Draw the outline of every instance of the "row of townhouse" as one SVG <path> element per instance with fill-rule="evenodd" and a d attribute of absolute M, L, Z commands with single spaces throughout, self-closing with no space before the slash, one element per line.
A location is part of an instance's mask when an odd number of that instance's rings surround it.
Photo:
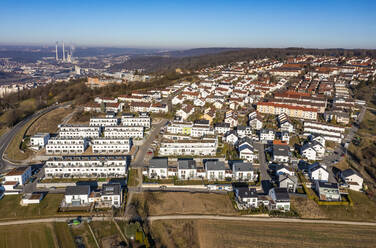
<path fill-rule="evenodd" d="M 111 153 L 129 153 L 131 149 L 132 145 L 132 140 L 128 138 L 129 139 L 123 138 L 119 138 L 117 137 L 113 138 L 103 137 L 99 137 L 101 138 L 96 138 L 91 140 L 92 148 L 93 153 L 98 153 L 102 154 Z"/>
<path fill-rule="evenodd" d="M 59 154 L 78 153 L 84 153 L 89 144 L 87 138 L 80 137 L 76 137 L 56 136 L 58 137 L 53 137 L 49 139 L 48 143 L 46 146 L 46 153 L 49 154 Z"/>
<path fill-rule="evenodd" d="M 95 138 L 100 136 L 101 132 L 101 128 L 98 126 L 77 125 L 67 124 L 62 124 L 60 125 L 59 126 L 59 136 L 64 137 L 70 137 L 89 138 Z"/>
<path fill-rule="evenodd" d="M 142 126 L 108 126 L 103 128 L 103 136 L 107 138 L 138 138 L 142 139 L 144 135 L 144 127 Z"/>
<path fill-rule="evenodd" d="M 166 113 L 169 111 L 168 106 L 167 104 L 156 103 L 144 102 L 131 102 L 129 106 L 130 106 L 130 111 L 133 112 L 142 112 L 161 113 Z"/>
<path fill-rule="evenodd" d="M 311 135 L 318 135 L 323 136 L 324 139 L 329 141 L 333 141 L 339 143 L 341 143 L 343 136 L 344 136 L 345 128 L 327 124 L 325 123 L 313 122 L 305 121 L 304 124 L 304 135 L 308 136 Z"/>
<path fill-rule="evenodd" d="M 99 204 L 100 207 L 113 207 L 120 208 L 123 200 L 123 192 L 120 183 L 111 183 L 102 185 L 101 191 L 92 191 L 89 185 L 85 185 L 69 186 L 66 189 L 63 202 L 64 207 L 68 207 L 87 206 L 93 203 Z"/>
<path fill-rule="evenodd" d="M 63 177 L 68 178 L 73 177 L 77 178 L 82 177 L 106 177 L 104 178 L 113 177 L 123 177 L 127 175 L 127 170 L 128 164 L 126 156 L 63 156 L 61 157 L 54 157 L 50 158 L 45 162 L 44 171 L 47 178 Z"/>
<path fill-rule="evenodd" d="M 271 102 L 261 102 L 257 103 L 257 111 L 260 113 L 266 114 L 279 115 L 283 113 L 285 113 L 287 116 L 295 118 L 313 120 L 317 120 L 318 111 L 317 108 L 308 108 L 299 106 L 295 106 L 284 104 L 279 104 Z"/>
<path fill-rule="evenodd" d="M 146 128 L 150 128 L 151 124 L 151 119 L 148 113 L 142 112 L 137 116 L 136 116 L 133 114 L 123 114 L 121 118 L 121 121 L 122 125 L 127 126 L 141 126 Z"/>
<path fill-rule="evenodd" d="M 172 134 L 176 134 L 187 135 L 194 137 L 201 137 L 210 135 L 214 135 L 214 129 L 210 127 L 209 123 L 210 122 L 205 120 L 202 120 L 198 121 L 193 122 L 195 123 L 189 122 L 179 122 L 175 121 L 171 123 L 171 124 L 167 126 L 167 132 Z"/>
<path fill-rule="evenodd" d="M 198 167 L 195 160 L 191 159 L 178 160 L 178 164 L 176 168 L 174 168 L 168 165 L 168 158 L 154 158 L 149 161 L 149 167 L 142 173 L 150 178 L 165 178 L 172 177 L 176 176 L 179 180 L 183 180 L 206 179 L 211 181 L 218 180 L 225 180 L 226 178 L 230 178 L 237 181 L 253 181 L 257 180 L 258 176 L 251 163 L 237 162 L 233 163 L 231 168 L 226 166 L 225 162 L 221 161 L 206 161 L 203 167 Z"/>
<path fill-rule="evenodd" d="M 217 138 L 206 138 L 202 139 L 178 140 L 162 140 L 160 146 L 159 151 L 159 155 L 164 156 L 215 156 L 217 149 L 218 145 Z"/>

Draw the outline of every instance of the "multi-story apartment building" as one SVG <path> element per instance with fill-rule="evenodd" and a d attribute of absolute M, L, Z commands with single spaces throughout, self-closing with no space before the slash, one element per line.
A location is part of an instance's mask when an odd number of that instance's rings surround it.
<path fill-rule="evenodd" d="M 130 152 L 132 146 L 132 142 L 131 139 L 117 138 L 100 137 L 91 140 L 93 153 L 126 153 Z"/>
<path fill-rule="evenodd" d="M 283 113 L 290 117 L 302 119 L 316 120 L 317 118 L 318 110 L 315 108 L 309 108 L 284 104 L 280 104 L 269 102 L 259 102 L 257 105 L 257 111 L 264 114 L 268 114 L 279 115 Z"/>
<path fill-rule="evenodd" d="M 111 127 L 104 127 L 104 137 L 111 138 L 143 138 L 144 132 L 144 127 L 140 126 L 115 126 Z"/>
<path fill-rule="evenodd" d="M 56 137 L 50 138 L 47 145 L 46 146 L 46 153 L 49 154 L 65 154 L 78 153 L 82 153 L 85 151 L 88 146 L 88 142 L 86 138 L 78 137 L 64 137 L 58 136 Z"/>
<path fill-rule="evenodd" d="M 214 135 L 214 129 L 207 125 L 194 124 L 192 127 L 191 132 L 191 136 L 194 137 L 202 137 L 208 135 Z"/>
<path fill-rule="evenodd" d="M 146 113 L 140 113 L 138 117 L 132 114 L 124 114 L 121 119 L 121 122 L 123 126 L 141 126 L 146 128 L 150 128 L 151 123 L 151 119 L 149 115 Z"/>
<path fill-rule="evenodd" d="M 108 126 L 115 126 L 119 125 L 119 119 L 115 117 L 95 117 L 90 119 L 89 126 L 97 126 L 101 127 Z"/>
<path fill-rule="evenodd" d="M 312 135 L 310 134 L 321 135 L 326 140 L 335 141 L 333 142 L 341 143 L 345 129 L 346 128 L 326 124 L 317 122 L 313 122 L 305 121 L 304 124 L 304 135 Z"/>
<path fill-rule="evenodd" d="M 162 156 L 177 155 L 186 156 L 184 155 L 199 156 L 215 156 L 217 148 L 217 139 L 196 139 L 194 140 L 180 140 L 176 141 L 172 140 L 163 140 L 160 145 L 159 154 Z"/>
<path fill-rule="evenodd" d="M 101 128 L 98 126 L 77 125 L 62 124 L 64 125 L 59 125 L 59 136 L 64 137 L 75 137 L 88 138 L 92 138 L 99 137 L 101 133 Z"/>
<path fill-rule="evenodd" d="M 46 161 L 44 168 L 46 178 L 63 177 L 122 177 L 126 176 L 127 172 L 127 160 L 125 156 L 65 156 L 61 157 L 53 157 Z"/>
<path fill-rule="evenodd" d="M 193 127 L 193 123 L 189 122 L 173 122 L 168 126 L 167 127 L 167 132 L 173 134 L 191 135 L 192 127 Z"/>

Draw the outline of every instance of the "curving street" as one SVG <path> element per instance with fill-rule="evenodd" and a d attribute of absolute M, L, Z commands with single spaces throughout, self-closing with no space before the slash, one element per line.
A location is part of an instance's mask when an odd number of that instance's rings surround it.
<path fill-rule="evenodd" d="M 6 170 L 17 165 L 19 165 L 14 163 L 13 163 L 5 159 L 4 158 L 4 154 L 8 146 L 20 130 L 31 120 L 36 117 L 39 117 L 51 111 L 60 107 L 67 105 L 71 103 L 63 103 L 65 104 L 54 105 L 41 110 L 27 117 L 12 127 L 12 129 L 7 132 L 0 137 L 0 172 L 2 173 Z"/>

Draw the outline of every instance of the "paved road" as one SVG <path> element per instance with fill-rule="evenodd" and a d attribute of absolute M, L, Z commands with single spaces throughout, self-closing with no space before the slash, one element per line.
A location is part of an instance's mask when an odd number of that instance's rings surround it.
<path fill-rule="evenodd" d="M 140 146 L 135 158 L 136 159 L 130 163 L 131 167 L 139 167 L 143 168 L 144 166 L 144 159 L 146 154 L 152 143 L 156 138 L 156 137 L 159 133 L 162 127 L 166 125 L 167 121 L 165 119 L 151 127 L 153 128 L 152 129 L 147 139 L 144 143 L 144 144 Z"/>
<path fill-rule="evenodd" d="M 324 157 L 321 162 L 327 165 L 328 166 L 329 176 L 329 182 L 336 182 L 336 180 L 332 172 L 332 167 L 334 163 L 334 161 L 340 161 L 343 157 L 345 155 L 341 155 L 347 153 L 347 149 L 342 145 L 337 145 L 333 152 Z M 352 127 L 348 129 L 349 131 L 345 137 L 344 138 L 342 142 L 344 144 L 352 141 L 359 128 L 358 127 L 357 125 L 352 125 Z M 364 117 L 366 109 L 366 107 L 362 107 L 362 108 L 358 117 L 357 122 L 359 124 L 361 123 Z"/>
<path fill-rule="evenodd" d="M 43 115 L 55 109 L 65 105 L 69 105 L 66 103 L 62 105 L 54 105 L 39 111 L 30 116 L 27 117 L 23 120 L 18 123 L 10 130 L 4 134 L 0 137 L 0 172 L 4 172 L 6 169 L 14 167 L 16 164 L 4 159 L 4 154 L 6 150 L 6 149 L 16 134 L 31 120 L 36 117 L 42 116 Z"/>
<path fill-rule="evenodd" d="M 265 157 L 265 145 L 261 143 L 257 142 L 255 142 L 254 145 L 256 149 L 257 149 L 259 153 L 260 173 L 261 180 L 261 184 L 264 194 L 268 194 L 271 187 L 271 178 L 267 171 L 268 169 L 268 164 Z"/>
<path fill-rule="evenodd" d="M 162 216 L 150 216 L 146 219 L 150 221 L 167 220 L 179 220 L 194 219 L 217 220 L 239 221 L 262 222 L 273 222 L 296 223 L 326 224 L 348 225 L 363 226 L 376 226 L 376 223 L 368 222 L 343 221 L 325 220 L 300 219 L 290 218 L 281 218 L 259 217 L 233 216 L 207 215 L 164 215 Z M 37 219 L 32 219 L 0 222 L 0 226 L 19 225 L 26 224 L 43 223 L 66 222 L 75 217 L 73 216 L 71 217 L 43 218 Z M 95 221 L 111 221 L 113 217 L 93 217 L 92 220 Z M 127 220 L 127 217 L 115 217 L 114 219 L 119 221 L 123 220 Z M 84 217 L 81 219 L 85 220 L 88 218 Z"/>

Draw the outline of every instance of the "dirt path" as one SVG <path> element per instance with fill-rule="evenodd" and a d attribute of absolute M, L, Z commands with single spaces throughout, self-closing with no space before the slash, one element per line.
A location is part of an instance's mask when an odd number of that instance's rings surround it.
<path fill-rule="evenodd" d="M 372 226 L 376 226 L 376 222 L 367 222 L 345 221 L 323 220 L 306 219 L 290 218 L 271 218 L 267 217 L 237 216 L 206 215 L 163 215 L 159 216 L 150 216 L 147 218 L 149 221 L 168 220 L 200 219 L 215 220 L 226 220 L 243 221 L 266 222 L 273 222 L 296 223 L 333 224 L 343 225 Z M 4 222 L 0 222 L 0 226 L 17 225 L 24 224 L 41 223 L 65 222 L 70 218 L 62 217 L 56 218 L 47 218 L 12 221 Z M 111 221 L 113 217 L 93 217 L 91 221 Z M 114 217 L 115 220 L 126 220 L 126 217 Z"/>

